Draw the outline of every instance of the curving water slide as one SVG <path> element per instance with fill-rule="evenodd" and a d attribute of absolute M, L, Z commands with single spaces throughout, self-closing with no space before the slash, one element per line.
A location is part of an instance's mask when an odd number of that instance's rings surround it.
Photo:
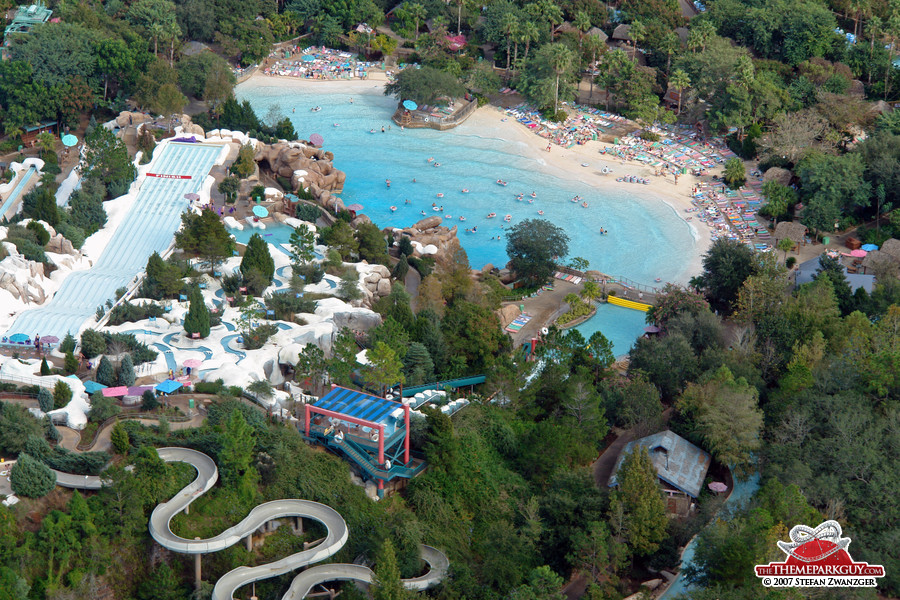
<path fill-rule="evenodd" d="M 159 458 L 167 462 L 184 462 L 193 466 L 197 472 L 197 477 L 167 502 L 158 505 L 151 514 L 149 525 L 150 534 L 158 544 L 175 552 L 190 554 L 203 554 L 224 550 L 251 535 L 265 523 L 278 518 L 297 517 L 312 519 L 323 524 L 327 531 L 326 537 L 314 547 L 294 554 L 272 563 L 255 567 L 239 567 L 227 573 L 217 581 L 212 596 L 213 600 L 232 600 L 235 591 L 246 584 L 281 575 L 326 560 L 338 552 L 347 541 L 349 533 L 346 523 L 340 514 L 329 506 L 308 500 L 290 499 L 276 500 L 258 505 L 239 523 L 211 538 L 200 540 L 190 540 L 174 535 L 170 526 L 173 517 L 210 489 L 218 479 L 218 472 L 214 461 L 208 455 L 186 448 L 171 447 L 158 449 Z M 326 564 L 311 567 L 295 577 L 282 600 L 301 600 L 317 585 L 328 581 L 349 580 L 371 584 L 375 574 L 366 566 L 349 564 Z M 437 549 L 423 545 L 420 547 L 422 558 L 429 564 L 430 570 L 420 577 L 403 580 L 405 587 L 412 590 L 421 590 L 434 586 L 446 576 L 449 566 L 448 558 Z M 74 475 L 55 471 L 58 486 L 80 489 L 99 489 L 103 484 L 102 477 Z"/>

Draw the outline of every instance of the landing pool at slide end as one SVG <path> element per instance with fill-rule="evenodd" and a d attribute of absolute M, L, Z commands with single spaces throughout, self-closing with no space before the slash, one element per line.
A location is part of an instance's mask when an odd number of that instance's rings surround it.
<path fill-rule="evenodd" d="M 100 257 L 96 258 L 92 269 L 70 274 L 50 302 L 41 308 L 24 312 L 16 319 L 6 336 L 18 333 L 56 336 L 61 339 L 68 333 L 76 334 L 84 322 L 93 315 L 98 307 L 114 296 L 117 289 L 128 285 L 135 275 L 143 270 L 152 252 L 162 253 L 169 247 L 180 224 L 181 213 L 190 205 L 184 194 L 200 192 L 212 166 L 219 161 L 223 148 L 222 144 L 182 143 L 168 142 L 158 148 L 151 163 L 139 177 L 142 181 L 133 205 L 117 229 Z"/>

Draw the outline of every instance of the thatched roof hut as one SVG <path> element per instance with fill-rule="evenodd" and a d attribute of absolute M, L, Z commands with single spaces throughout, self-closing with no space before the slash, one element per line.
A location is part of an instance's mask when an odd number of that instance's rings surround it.
<path fill-rule="evenodd" d="M 788 221 L 784 221 L 777 224 L 774 234 L 776 242 L 786 238 L 791 240 L 798 244 L 803 244 L 808 230 L 806 226 L 796 222 Z"/>
<path fill-rule="evenodd" d="M 878 250 L 869 252 L 862 260 L 861 266 L 866 274 L 871 269 L 876 271 L 880 268 L 888 268 L 897 263 L 899 259 L 883 251 Z"/>

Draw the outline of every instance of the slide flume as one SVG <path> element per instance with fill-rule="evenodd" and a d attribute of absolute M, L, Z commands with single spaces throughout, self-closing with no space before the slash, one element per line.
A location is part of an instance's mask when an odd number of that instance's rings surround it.
<path fill-rule="evenodd" d="M 268 521 L 280 518 L 297 517 L 312 519 L 323 524 L 327 531 L 326 537 L 314 547 L 291 555 L 278 561 L 255 567 L 239 567 L 227 573 L 216 582 L 212 596 L 213 600 L 232 600 L 235 591 L 246 584 L 280 575 L 326 560 L 338 552 L 348 540 L 349 532 L 345 521 L 337 511 L 326 505 L 308 500 L 290 499 L 276 500 L 258 505 L 240 522 L 211 538 L 199 540 L 188 540 L 173 533 L 170 526 L 172 518 L 209 490 L 218 479 L 218 471 L 214 461 L 206 454 L 186 448 L 170 447 L 157 449 L 160 458 L 167 462 L 183 462 L 191 465 L 197 470 L 197 477 L 168 501 L 155 507 L 150 517 L 149 530 L 154 540 L 162 546 L 175 552 L 190 554 L 204 554 L 224 550 L 250 535 Z M 282 600 L 301 600 L 317 585 L 328 581 L 349 580 L 371 583 L 375 574 L 366 566 L 349 564 L 325 564 L 312 567 L 295 577 Z M 422 545 L 420 549 L 422 557 L 431 569 L 420 577 L 403 580 L 405 587 L 412 590 L 422 590 L 437 584 L 446 576 L 450 563 L 443 553 L 433 547 Z M 58 486 L 79 489 L 99 489 L 103 484 L 102 477 L 74 475 L 55 471 Z"/>

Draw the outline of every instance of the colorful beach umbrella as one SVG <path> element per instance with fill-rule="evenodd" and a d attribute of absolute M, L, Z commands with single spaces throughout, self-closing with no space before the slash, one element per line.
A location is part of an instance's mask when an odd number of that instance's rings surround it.
<path fill-rule="evenodd" d="M 310 136 L 310 141 L 313 145 L 318 146 L 322 146 L 324 143 L 324 139 L 320 134 L 316 133 L 315 133 Z"/>
<path fill-rule="evenodd" d="M 301 58 L 302 62 L 312 62 L 316 60 L 316 57 L 313 55 L 305 55 Z"/>
<path fill-rule="evenodd" d="M 55 336 L 44 336 L 40 338 L 41 342 L 51 344 L 57 343 L 59 342 L 59 338 Z"/>
<path fill-rule="evenodd" d="M 850 256 L 857 258 L 861 258 L 866 256 L 868 252 L 864 250 L 860 248 L 861 249 L 855 249 L 850 252 Z"/>
<path fill-rule="evenodd" d="M 868 252 L 878 250 L 879 246 L 875 244 L 865 244 L 861 246 L 861 249 L 864 250 Z"/>
<path fill-rule="evenodd" d="M 728 488 L 726 484 L 722 482 L 713 482 L 707 485 L 709 489 L 715 492 L 725 492 Z"/>
<path fill-rule="evenodd" d="M 70 134 L 65 134 L 61 139 L 63 145 L 67 147 L 71 147 L 75 146 L 78 142 L 77 136 Z"/>
<path fill-rule="evenodd" d="M 202 365 L 203 361 L 204 360 L 198 359 L 189 359 L 184 361 L 184 363 L 183 363 L 185 367 L 193 368 L 197 368 Z"/>
<path fill-rule="evenodd" d="M 190 201 L 199 201 L 200 199 L 200 195 L 195 193 L 189 193 L 185 194 L 184 198 Z"/>
<path fill-rule="evenodd" d="M 418 106 L 414 101 L 410 100 L 405 100 L 402 104 L 405 109 L 410 110 L 415 110 L 419 107 Z"/>
<path fill-rule="evenodd" d="M 10 336 L 8 341 L 15 343 L 26 342 L 30 341 L 30 337 L 26 334 L 21 333 L 17 333 Z"/>
<path fill-rule="evenodd" d="M 364 206 L 360 204 L 356 203 L 346 206 L 347 210 L 351 211 L 356 212 L 360 211 L 364 209 Z"/>
<path fill-rule="evenodd" d="M 263 218 L 268 216 L 268 211 L 265 207 L 261 206 L 254 206 L 252 210 L 253 214 L 259 218 Z"/>

